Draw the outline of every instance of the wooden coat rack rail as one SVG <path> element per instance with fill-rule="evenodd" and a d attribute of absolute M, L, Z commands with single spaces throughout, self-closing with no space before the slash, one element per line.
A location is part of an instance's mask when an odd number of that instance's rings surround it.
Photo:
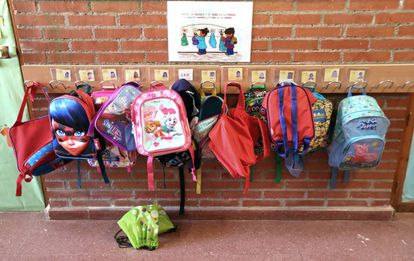
<path fill-rule="evenodd" d="M 66 93 L 75 88 L 75 81 L 82 80 L 79 71 L 93 71 L 93 80 L 87 82 L 96 90 L 100 89 L 105 85 L 119 85 L 131 79 L 127 79 L 128 73 L 139 70 L 139 81 L 145 89 L 149 86 L 151 81 L 158 80 L 169 86 L 180 77 L 180 70 L 185 72 L 191 71 L 191 81 L 196 88 L 206 79 L 214 82 L 218 92 L 222 92 L 226 82 L 233 80 L 240 82 L 245 91 L 256 80 L 255 76 L 260 72 L 263 76 L 261 82 L 270 89 L 281 80 L 281 76 L 287 72 L 290 79 L 299 84 L 316 84 L 316 91 L 323 93 L 346 93 L 349 86 L 357 83 L 350 80 L 352 74 L 359 71 L 364 75 L 357 84 L 367 84 L 367 93 L 414 93 L 414 64 L 358 64 L 336 65 L 219 65 L 151 65 L 139 64 L 137 65 L 107 65 L 103 66 L 95 65 L 23 65 L 22 69 L 24 80 L 38 81 L 44 86 L 49 86 L 50 93 Z M 69 71 L 70 79 L 62 81 L 63 85 L 58 85 L 53 88 L 48 85 L 50 81 L 57 80 L 57 71 Z M 326 74 L 328 70 L 336 70 L 337 81 L 327 81 Z M 102 83 L 105 78 L 105 74 L 114 70 L 116 76 L 113 80 L 109 79 Z M 304 81 L 302 76 L 309 72 L 313 74 L 313 81 Z M 160 79 L 160 73 L 167 77 Z M 228 92 L 236 92 L 233 88 Z"/>

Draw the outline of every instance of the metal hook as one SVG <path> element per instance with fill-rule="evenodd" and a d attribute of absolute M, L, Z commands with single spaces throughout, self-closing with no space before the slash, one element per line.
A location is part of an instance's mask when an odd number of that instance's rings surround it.
<path fill-rule="evenodd" d="M 341 89 L 342 83 L 341 81 L 332 81 L 328 83 L 324 88 L 325 89 L 327 89 L 331 87 L 332 86 L 335 88 L 333 89 L 338 88 L 336 89 Z M 335 86 L 336 84 L 336 88 Z"/>
<path fill-rule="evenodd" d="M 205 81 L 200 84 L 200 88 L 203 89 L 203 88 L 206 89 L 214 89 L 216 88 L 214 82 L 209 81 Z M 211 86 L 207 87 L 203 86 L 206 84 L 208 84 Z"/>
<path fill-rule="evenodd" d="M 403 84 L 401 88 L 405 88 L 407 85 L 408 88 L 413 87 L 414 87 L 414 81 L 412 80 L 408 80 L 410 81 L 407 81 Z"/>
<path fill-rule="evenodd" d="M 117 89 L 117 88 L 114 82 L 113 82 L 109 80 L 104 80 L 100 82 L 99 85 L 100 85 L 102 89 Z M 107 82 L 111 84 L 107 85 L 105 85 L 103 84 Z"/>
<path fill-rule="evenodd" d="M 303 88 L 307 88 L 308 89 L 312 92 L 314 92 L 316 90 L 317 84 L 316 82 L 312 81 L 305 81 L 307 82 L 303 82 L 302 85 Z"/>
<path fill-rule="evenodd" d="M 307 87 L 316 89 L 317 85 L 318 84 L 314 81 L 307 81 L 302 83 L 302 87 Z"/>
<path fill-rule="evenodd" d="M 305 82 L 304 83 L 303 81 L 302 86 L 315 86 L 316 88 L 317 83 L 314 81 L 307 81 Z"/>
<path fill-rule="evenodd" d="M 69 88 L 62 82 L 57 80 L 52 80 L 49 83 L 49 87 L 50 85 L 51 89 L 54 89 L 58 87 L 58 85 L 61 85 L 65 90 Z M 55 84 L 56 82 L 56 86 Z"/>
<path fill-rule="evenodd" d="M 291 84 L 298 86 L 298 84 L 292 80 L 279 80 L 278 84 L 281 85 L 286 85 L 284 84 L 289 85 L 293 85 Z"/>
<path fill-rule="evenodd" d="M 367 81 L 358 81 L 354 82 L 352 85 L 348 86 L 356 89 L 362 89 L 367 87 Z"/>
<path fill-rule="evenodd" d="M 24 82 L 24 86 L 26 89 L 35 84 L 35 81 L 29 80 L 25 80 Z"/>
<path fill-rule="evenodd" d="M 378 89 L 379 87 L 383 87 L 384 89 L 387 88 L 391 88 L 393 86 L 394 82 L 391 80 L 383 80 L 381 81 L 373 88 Z"/>
<path fill-rule="evenodd" d="M 364 92 L 365 94 L 366 92 L 366 88 L 368 85 L 367 86 L 367 81 L 357 81 L 355 82 L 351 85 L 348 87 L 348 90 L 352 89 L 356 89 L 358 90 L 362 89 Z"/>

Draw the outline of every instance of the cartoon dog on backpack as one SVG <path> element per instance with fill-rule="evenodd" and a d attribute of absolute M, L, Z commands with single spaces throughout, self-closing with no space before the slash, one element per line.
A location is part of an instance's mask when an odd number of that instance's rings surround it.
<path fill-rule="evenodd" d="M 176 128 L 177 122 L 178 124 L 177 114 L 176 110 L 173 108 L 167 108 L 162 106 L 164 105 L 161 105 L 159 109 L 162 114 L 161 121 L 163 124 L 161 127 L 162 131 L 164 135 L 161 139 L 172 139 L 173 136 L 178 135 L 183 135 L 177 131 Z"/>

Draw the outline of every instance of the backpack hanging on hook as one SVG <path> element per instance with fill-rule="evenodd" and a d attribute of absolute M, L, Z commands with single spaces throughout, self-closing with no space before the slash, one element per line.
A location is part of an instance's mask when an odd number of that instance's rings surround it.
<path fill-rule="evenodd" d="M 130 106 L 132 102 L 141 92 L 141 86 L 135 82 L 126 82 L 118 89 L 106 90 L 91 93 L 91 95 L 94 101 L 95 107 L 99 107 L 98 111 L 95 116 L 89 129 L 89 135 L 96 129 L 100 135 L 102 135 L 106 142 L 106 148 L 103 152 L 103 162 L 106 167 L 117 168 L 127 168 L 128 172 L 132 172 L 132 167 L 135 163 L 137 155 L 135 147 L 135 142 L 132 133 L 132 124 L 130 116 Z M 88 162 L 91 167 L 98 167 L 98 161 L 90 158 Z"/>
<path fill-rule="evenodd" d="M 184 184 L 183 180 L 184 164 L 191 160 L 191 172 L 194 182 L 196 181 L 195 170 L 195 159 L 194 148 L 192 143 L 190 126 L 188 120 L 188 116 L 192 116 L 198 113 L 194 109 L 198 104 L 189 98 L 186 103 L 179 92 L 182 91 L 186 92 L 189 90 L 170 89 L 161 83 L 152 83 L 149 90 L 145 91 L 134 100 L 132 107 L 132 118 L 134 125 L 134 133 L 137 150 L 142 155 L 148 156 L 147 164 L 148 178 L 148 186 L 151 191 L 155 189 L 154 183 L 153 162 L 153 158 L 157 158 L 166 165 L 182 167 L 180 171 L 181 196 L 183 200 L 185 190 L 182 187 Z M 180 207 L 180 213 L 183 213 L 183 204 Z M 185 201 L 181 200 L 182 204 Z"/>
<path fill-rule="evenodd" d="M 191 127 L 193 132 L 193 137 L 196 142 L 198 146 L 198 153 L 201 161 L 203 150 L 209 139 L 208 135 L 211 130 L 214 126 L 218 120 L 221 114 L 221 109 L 224 102 L 222 98 L 217 95 L 216 87 L 214 83 L 209 81 L 206 81 L 200 84 L 200 92 L 201 102 L 199 115 L 193 119 L 191 123 Z M 201 191 L 202 175 L 201 162 L 197 168 L 196 174 L 197 176 L 197 180 L 196 193 L 200 195 Z M 204 91 L 211 88 L 211 95 L 206 96 Z M 228 110 L 226 105 L 226 114 Z M 211 87 L 207 87 L 208 84 Z"/>
<path fill-rule="evenodd" d="M 314 127 L 312 109 L 312 105 L 316 100 L 309 90 L 297 85 L 293 82 L 280 82 L 273 90 L 267 93 L 263 102 L 263 107 L 266 111 L 270 135 L 270 139 L 276 151 L 281 157 L 285 159 L 285 165 L 289 172 L 294 176 L 299 176 L 304 167 L 303 160 L 303 155 L 307 153 L 309 148 L 310 143 L 314 136 Z"/>
<path fill-rule="evenodd" d="M 106 184 L 109 183 L 102 157 L 102 153 L 105 149 L 105 144 L 104 140 L 93 133 L 87 133 L 95 113 L 95 108 L 92 99 L 88 93 L 79 90 L 75 90 L 65 95 L 56 98 L 51 101 L 49 105 L 49 111 L 50 125 L 54 139 L 53 145 L 53 149 L 58 157 L 78 160 L 78 187 L 81 187 L 80 178 L 80 159 L 97 159 L 100 167 L 100 172 Z M 84 89 L 87 91 L 91 91 L 91 86 L 82 85 L 75 88 L 80 89 Z"/>
<path fill-rule="evenodd" d="M 32 180 L 32 176 L 39 176 L 50 172 L 70 162 L 70 159 L 64 159 L 57 157 L 53 150 L 52 144 L 54 140 L 50 131 L 50 122 L 48 116 L 44 116 L 24 122 L 22 122 L 23 114 L 29 95 L 32 102 L 34 101 L 34 96 L 38 88 L 42 88 L 40 84 L 36 82 L 25 82 L 25 92 L 19 112 L 15 124 L 8 130 L 8 136 L 16 158 L 17 168 L 20 172 L 17 181 L 16 196 L 21 196 L 22 192 L 22 181 L 30 182 Z M 44 88 L 42 89 L 47 101 L 51 101 Z"/>
<path fill-rule="evenodd" d="M 386 133 L 389 126 L 390 122 L 374 98 L 366 95 L 366 81 L 361 87 L 356 83 L 349 88 L 348 93 L 348 97 L 342 100 L 339 105 L 336 123 L 332 142 L 328 148 L 329 154 L 329 164 L 332 169 L 330 184 L 330 188 L 335 188 L 338 170 L 344 170 L 344 182 L 349 181 L 350 171 L 358 169 L 372 168 L 377 166 L 380 162 L 384 150 Z M 352 89 L 362 89 L 364 94 L 353 96 L 352 94 Z"/>
<path fill-rule="evenodd" d="M 209 137 L 208 146 L 222 165 L 225 167 L 232 177 L 237 178 L 245 178 L 245 188 L 244 192 L 247 194 L 250 180 L 250 167 L 260 160 L 266 158 L 270 153 L 270 146 L 268 129 L 265 123 L 258 118 L 248 115 L 245 109 L 244 95 L 241 85 L 236 82 L 228 82 L 224 89 L 224 101 L 222 107 L 222 111 L 219 119 L 212 129 L 209 133 Z M 238 88 L 239 92 L 236 108 L 230 108 L 226 114 L 227 94 L 228 87 L 234 87 Z M 258 141 L 262 137 L 264 146 L 263 155 L 257 155 L 253 147 Z"/>
<path fill-rule="evenodd" d="M 316 82 L 307 82 L 303 84 L 303 88 L 306 88 L 310 90 L 313 96 L 317 99 L 312 105 L 313 120 L 314 122 L 315 136 L 311 141 L 309 147 L 309 152 L 313 152 L 327 147 L 328 141 L 328 137 L 329 137 L 328 133 L 331 121 L 331 118 L 333 110 L 333 106 L 332 102 L 327 99 L 319 92 L 315 92 L 316 88 Z"/>

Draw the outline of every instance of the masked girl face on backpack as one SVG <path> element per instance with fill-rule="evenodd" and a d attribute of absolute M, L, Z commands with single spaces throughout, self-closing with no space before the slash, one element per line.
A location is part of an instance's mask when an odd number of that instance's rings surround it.
<path fill-rule="evenodd" d="M 89 121 L 86 113 L 81 105 L 75 101 L 66 99 L 62 100 L 57 99 L 51 102 L 49 111 L 52 125 L 53 134 L 59 146 L 55 147 L 55 151 L 59 153 L 66 154 L 73 156 L 77 156 L 84 152 L 89 146 L 90 137 L 87 136 L 89 125 Z"/>

